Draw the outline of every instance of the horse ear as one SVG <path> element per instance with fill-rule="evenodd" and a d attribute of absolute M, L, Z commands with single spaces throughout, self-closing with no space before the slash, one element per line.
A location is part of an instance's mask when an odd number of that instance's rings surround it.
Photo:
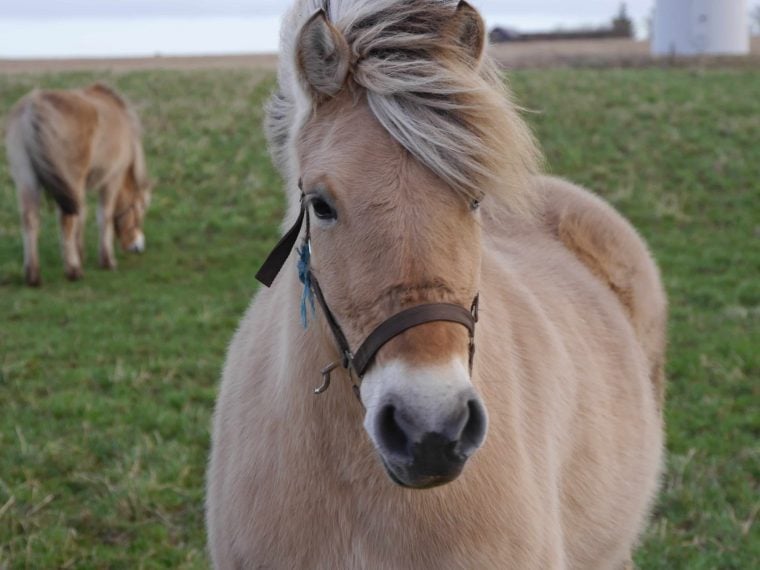
<path fill-rule="evenodd" d="M 485 51 L 487 30 L 485 23 L 478 11 L 465 0 L 460 0 L 452 24 L 452 30 L 460 44 L 465 48 L 469 56 L 477 63 L 481 61 Z"/>
<path fill-rule="evenodd" d="M 333 97 L 340 91 L 344 84 L 348 75 L 350 59 L 350 50 L 347 42 L 342 33 L 338 30 L 328 21 L 324 10 L 320 10 L 309 19 L 302 29 L 298 37 L 296 50 L 298 67 L 302 78 L 314 94 L 320 97 Z"/>

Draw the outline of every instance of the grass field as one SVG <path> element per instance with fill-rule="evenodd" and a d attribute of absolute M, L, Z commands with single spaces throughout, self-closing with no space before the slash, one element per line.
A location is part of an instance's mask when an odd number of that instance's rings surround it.
<path fill-rule="evenodd" d="M 274 84 L 269 74 L 228 71 L 144 71 L 105 77 L 134 100 L 143 118 L 149 162 L 157 185 L 147 226 L 148 252 L 142 257 L 121 256 L 116 274 L 97 270 L 95 222 L 90 218 L 85 281 L 75 284 L 64 281 L 52 209 L 45 212 L 41 250 L 44 288 L 30 291 L 22 285 L 21 245 L 13 190 L 4 161 L 0 161 L 0 568 L 204 568 L 203 480 L 211 411 L 226 344 L 256 287 L 253 274 L 276 237 L 283 204 L 260 129 L 262 103 Z M 760 536 L 754 524 L 760 503 L 760 416 L 760 73 L 755 71 L 545 70 L 514 73 L 511 82 L 545 150 L 551 171 L 592 187 L 623 211 L 647 238 L 662 267 L 671 302 L 667 473 L 655 518 L 636 559 L 642 569 L 748 569 L 760 566 Z M 97 78 L 89 73 L 0 76 L 0 113 L 34 86 L 61 87 L 80 85 Z"/>

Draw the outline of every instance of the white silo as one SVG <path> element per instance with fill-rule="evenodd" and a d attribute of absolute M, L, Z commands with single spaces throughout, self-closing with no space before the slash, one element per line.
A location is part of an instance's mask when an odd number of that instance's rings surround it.
<path fill-rule="evenodd" d="M 653 55 L 747 55 L 750 49 L 750 41 L 749 18 L 747 0 L 657 0 L 655 12 L 652 47 Z"/>

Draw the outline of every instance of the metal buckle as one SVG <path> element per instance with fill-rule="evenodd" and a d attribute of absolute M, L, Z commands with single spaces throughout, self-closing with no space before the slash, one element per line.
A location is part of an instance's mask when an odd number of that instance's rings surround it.
<path fill-rule="evenodd" d="M 342 357 L 342 361 L 341 363 L 343 367 L 347 370 L 349 370 L 351 366 L 354 356 L 349 350 L 345 351 Z"/>
<path fill-rule="evenodd" d="M 471 307 L 470 311 L 473 317 L 474 322 L 477 323 L 479 319 L 479 292 L 475 297 L 471 306 Z"/>
<path fill-rule="evenodd" d="M 314 395 L 320 395 L 326 391 L 331 385 L 331 373 L 340 366 L 349 371 L 350 374 L 351 363 L 353 359 L 353 355 L 350 351 L 346 351 L 342 356 L 342 360 L 340 362 L 336 361 L 323 368 L 321 372 L 322 378 L 322 385 L 314 390 Z"/>
<path fill-rule="evenodd" d="M 331 382 L 331 376 L 332 372 L 340 366 L 340 362 L 333 362 L 321 370 L 323 384 L 319 387 L 314 389 L 314 394 L 319 395 L 323 394 L 330 386 Z"/>

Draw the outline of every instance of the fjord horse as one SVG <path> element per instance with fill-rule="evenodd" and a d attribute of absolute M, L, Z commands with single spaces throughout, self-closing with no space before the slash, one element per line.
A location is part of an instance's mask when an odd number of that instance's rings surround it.
<path fill-rule="evenodd" d="M 208 544 L 215 568 L 618 570 L 628 566 L 657 491 L 663 452 L 663 401 L 666 301 L 657 269 L 644 243 L 628 223 L 601 199 L 564 181 L 540 176 L 536 145 L 484 53 L 485 24 L 471 5 L 444 0 L 299 0 L 284 20 L 278 90 L 269 105 L 267 126 L 273 159 L 285 178 L 288 203 L 286 234 L 258 275 L 268 287 L 257 294 L 230 347 L 215 413 L 207 492 Z"/>
<path fill-rule="evenodd" d="M 68 91 L 51 91 L 35 90 L 23 98 L 11 111 L 6 129 L 6 148 L 12 177 L 16 185 L 23 231 L 25 280 L 29 286 L 38 286 L 41 280 L 37 245 L 40 222 L 39 210 L 42 195 L 47 192 L 59 209 L 61 244 L 66 276 L 72 281 L 83 277 L 84 229 L 86 210 L 85 191 L 95 189 L 100 195 L 98 215 L 100 235 L 99 261 L 102 268 L 111 269 L 117 267 L 113 248 L 114 230 L 124 250 L 139 252 L 145 250 L 145 238 L 142 227 L 150 196 L 150 187 L 142 145 L 140 123 L 134 110 L 120 94 L 105 85 L 95 84 L 87 88 Z"/>

